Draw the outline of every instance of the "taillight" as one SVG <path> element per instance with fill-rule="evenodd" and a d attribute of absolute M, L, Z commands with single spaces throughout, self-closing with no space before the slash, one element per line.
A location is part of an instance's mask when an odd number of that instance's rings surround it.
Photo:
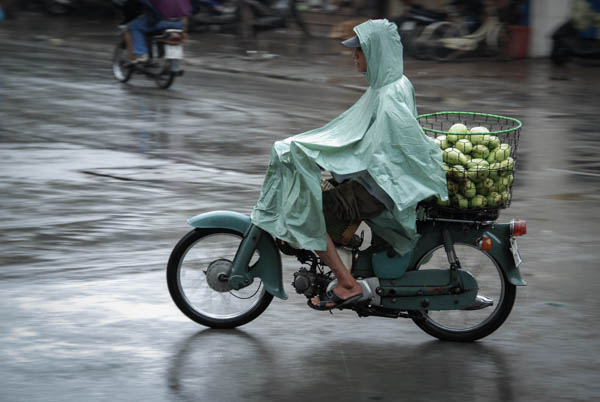
<path fill-rule="evenodd" d="M 480 249 L 487 252 L 491 250 L 492 246 L 492 240 L 489 238 L 484 236 L 484 238 L 483 236 L 479 242 Z"/>
<path fill-rule="evenodd" d="M 183 38 L 181 35 L 177 34 L 171 34 L 167 42 L 170 45 L 178 45 L 182 43 Z"/>
<path fill-rule="evenodd" d="M 510 228 L 511 236 L 522 236 L 527 234 L 526 221 L 520 220 L 512 220 Z"/>

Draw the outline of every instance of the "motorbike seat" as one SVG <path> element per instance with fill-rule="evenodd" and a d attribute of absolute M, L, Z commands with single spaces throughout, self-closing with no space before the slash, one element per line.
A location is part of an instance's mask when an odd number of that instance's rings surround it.
<path fill-rule="evenodd" d="M 170 34 L 183 34 L 183 30 L 179 29 L 165 29 L 161 30 L 158 30 L 149 32 L 148 35 L 149 36 L 153 38 L 158 40 L 167 38 Z"/>

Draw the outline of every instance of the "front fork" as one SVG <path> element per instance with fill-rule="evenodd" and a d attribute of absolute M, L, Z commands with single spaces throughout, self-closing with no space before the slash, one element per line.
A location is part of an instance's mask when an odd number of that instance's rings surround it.
<path fill-rule="evenodd" d="M 253 280 L 253 276 L 250 272 L 251 268 L 249 265 L 253 255 L 257 248 L 262 235 L 264 232 L 258 227 L 251 223 L 244 234 L 244 237 L 233 260 L 231 273 L 228 280 L 230 285 L 233 289 L 238 290 L 251 284 Z"/>

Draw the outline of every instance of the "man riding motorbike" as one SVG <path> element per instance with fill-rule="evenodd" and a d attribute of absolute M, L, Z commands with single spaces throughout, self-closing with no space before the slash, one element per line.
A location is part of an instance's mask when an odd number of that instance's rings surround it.
<path fill-rule="evenodd" d="M 334 244 L 345 244 L 360 221 L 366 220 L 374 233 L 389 242 L 400 255 L 413 248 L 418 237 L 416 230 L 416 207 L 419 202 L 434 195 L 444 199 L 448 197 L 446 179 L 440 149 L 422 130 L 416 118 L 417 114 L 413 86 L 403 74 L 402 46 L 396 25 L 386 20 L 371 20 L 354 27 L 355 36 L 342 43 L 352 49 L 357 70 L 365 74 L 370 87 L 360 99 L 344 113 L 323 127 L 300 134 L 275 143 L 259 200 L 252 213 L 252 223 L 276 237 L 298 248 L 314 250 L 331 269 L 339 282 L 324 301 L 315 296 L 308 304 L 315 309 L 324 310 L 350 305 L 360 298 L 363 290 L 340 259 Z M 323 192 L 321 185 L 321 170 L 330 171 L 338 185 Z"/>
<path fill-rule="evenodd" d="M 127 44 L 130 60 L 135 63 L 145 63 L 148 59 L 148 47 L 146 41 L 146 36 L 149 32 L 170 29 L 185 29 L 187 22 L 187 17 L 192 11 L 190 0 L 138 0 L 143 7 L 143 14 L 128 23 L 128 31 L 125 35 L 125 39 Z"/>

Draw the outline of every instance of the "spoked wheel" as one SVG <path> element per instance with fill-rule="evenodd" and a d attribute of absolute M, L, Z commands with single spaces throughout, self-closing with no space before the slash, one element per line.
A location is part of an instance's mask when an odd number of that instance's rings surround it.
<path fill-rule="evenodd" d="M 429 334 L 441 340 L 469 342 L 485 337 L 495 331 L 507 318 L 513 306 L 516 294 L 516 286 L 509 283 L 499 264 L 493 257 L 472 245 L 456 243 L 454 247 L 457 256 L 463 269 L 469 272 L 477 281 L 479 287 L 478 296 L 484 296 L 493 300 L 493 305 L 474 310 L 425 311 L 423 317 L 413 319 L 417 326 Z M 420 262 L 417 269 L 438 268 L 449 265 L 443 245 L 431 250 Z"/>
<path fill-rule="evenodd" d="M 465 33 L 459 24 L 446 22 L 440 24 L 432 31 L 429 40 L 429 47 L 433 59 L 440 61 L 448 61 L 456 59 L 461 54 L 465 52 L 452 47 L 445 43 L 444 39 L 452 39 L 452 40 L 461 38 Z"/>
<path fill-rule="evenodd" d="M 112 69 L 114 77 L 119 81 L 124 83 L 128 81 L 131 77 L 133 70 L 130 64 L 128 53 L 126 45 L 123 40 L 115 49 L 113 56 L 112 65 Z"/>
<path fill-rule="evenodd" d="M 508 29 L 504 24 L 499 24 L 492 27 L 488 33 L 486 37 L 486 45 L 487 51 L 490 56 L 494 56 L 503 59 L 508 59 L 508 53 L 507 51 L 510 39 Z"/>
<path fill-rule="evenodd" d="M 165 50 L 163 44 L 154 43 L 153 48 L 153 54 L 156 55 L 155 58 L 156 69 L 155 72 L 155 81 L 157 86 L 162 89 L 168 89 L 172 84 L 175 78 L 176 74 L 173 70 L 171 65 L 171 61 L 165 58 Z"/>
<path fill-rule="evenodd" d="M 267 293 L 261 280 L 257 278 L 249 286 L 239 290 L 232 290 L 227 280 L 231 270 L 232 262 L 242 239 L 242 233 L 225 229 L 195 229 L 182 238 L 172 251 L 167 268 L 167 281 L 170 294 L 178 308 L 191 319 L 200 324 L 214 328 L 233 328 L 247 323 L 259 316 L 268 306 L 274 297 Z M 259 258 L 256 252 L 250 263 L 251 265 Z"/>
<path fill-rule="evenodd" d="M 174 80 L 176 75 L 175 72 L 171 71 L 170 66 L 169 68 L 168 63 L 165 68 L 156 76 L 155 81 L 158 87 L 162 89 L 166 89 L 170 87 L 172 84 Z"/>

